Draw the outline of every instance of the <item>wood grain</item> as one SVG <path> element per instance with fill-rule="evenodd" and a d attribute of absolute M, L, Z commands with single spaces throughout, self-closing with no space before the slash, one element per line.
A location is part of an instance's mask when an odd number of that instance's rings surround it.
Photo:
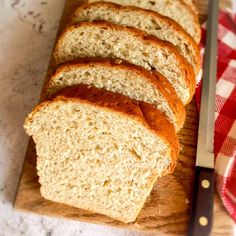
<path fill-rule="evenodd" d="M 40 187 L 36 171 L 36 156 L 34 143 L 31 138 L 29 143 L 23 168 L 22 176 L 19 185 L 14 207 L 20 210 L 33 212 L 39 214 L 48 215 L 76 220 L 84 221 L 93 223 L 104 224 L 128 229 L 158 232 L 158 235 L 186 235 L 189 217 L 189 212 L 194 170 L 196 149 L 198 117 L 194 100 L 187 107 L 187 118 L 184 127 L 179 134 L 181 145 L 181 151 L 178 163 L 175 172 L 171 175 L 162 178 L 157 181 L 151 194 L 148 198 L 143 209 L 135 222 L 130 224 L 125 224 L 114 220 L 108 217 L 46 200 L 41 197 L 39 190 Z M 232 235 L 233 231 L 233 223 L 225 211 L 217 195 L 215 195 L 214 220 L 213 235 Z M 81 4 L 81 1 L 71 0 L 67 0 L 59 28 L 58 35 L 62 31 L 75 7 Z M 196 3 L 200 10 L 200 19 L 204 19 L 207 7 L 206 0 L 198 0 Z M 53 59 L 51 59 L 48 70 L 47 79 L 55 68 Z M 224 0 L 224 4 L 228 4 L 228 0 Z"/>

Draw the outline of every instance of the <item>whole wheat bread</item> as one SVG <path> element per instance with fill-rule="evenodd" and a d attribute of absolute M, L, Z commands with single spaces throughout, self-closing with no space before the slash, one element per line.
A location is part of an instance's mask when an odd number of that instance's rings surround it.
<path fill-rule="evenodd" d="M 194 68 L 196 76 L 198 74 L 201 66 L 200 53 L 198 46 L 191 36 L 184 31 L 175 21 L 156 12 L 132 6 L 122 6 L 117 4 L 106 2 L 96 2 L 94 3 L 81 5 L 81 6 L 77 8 L 73 15 L 71 22 L 74 24 L 85 21 L 103 20 L 108 21 L 112 23 L 127 26 L 131 26 L 142 30 L 149 34 L 153 35 L 162 40 L 167 41 L 171 43 L 177 47 L 179 51 L 188 61 Z"/>
<path fill-rule="evenodd" d="M 198 12 L 196 7 L 192 0 L 183 0 L 184 3 L 197 15 L 198 15 Z"/>
<path fill-rule="evenodd" d="M 147 102 L 153 104 L 156 108 L 165 113 L 171 123 L 173 123 L 178 132 L 183 126 L 186 113 L 183 105 L 170 84 L 162 75 L 153 74 L 143 68 L 118 60 L 115 61 L 106 59 L 102 60 L 88 58 L 74 61 L 75 62 L 69 62 L 59 67 L 49 80 L 45 87 L 44 95 L 48 98 L 61 89 L 70 86 L 81 84 L 87 84 L 113 92 L 119 93 L 129 97 L 134 100 Z"/>
<path fill-rule="evenodd" d="M 41 186 L 40 191 L 43 197 L 50 200 L 106 215 L 124 222 L 133 222 L 139 213 L 157 178 L 173 172 L 179 150 L 178 138 L 171 123 L 157 110 L 148 104 L 138 104 L 122 95 L 80 85 L 80 86 L 64 89 L 51 101 L 47 101 L 37 106 L 25 121 L 25 130 L 35 140 L 37 155 L 37 170 Z"/>
<path fill-rule="evenodd" d="M 181 25 L 183 29 L 191 35 L 198 44 L 199 44 L 201 35 L 200 24 L 199 24 L 197 15 L 181 0 L 154 0 L 150 1 L 142 0 L 102 0 L 100 1 L 106 2 L 110 2 L 117 3 L 123 5 L 137 6 L 138 7 L 155 11 L 176 21 L 179 25 Z M 97 2 L 97 0 L 89 0 L 88 3 Z"/>
<path fill-rule="evenodd" d="M 149 70 L 156 70 L 165 76 L 174 87 L 178 96 L 184 104 L 190 102 L 195 90 L 195 81 L 194 72 L 192 67 L 183 56 L 181 56 L 176 48 L 171 44 L 158 39 L 156 37 L 146 35 L 143 31 L 128 27 L 116 25 L 106 22 L 85 22 L 67 27 L 61 35 L 56 45 L 54 55 L 58 64 L 78 57 L 105 57 L 118 58 L 126 60 L 130 63 L 143 67 Z"/>

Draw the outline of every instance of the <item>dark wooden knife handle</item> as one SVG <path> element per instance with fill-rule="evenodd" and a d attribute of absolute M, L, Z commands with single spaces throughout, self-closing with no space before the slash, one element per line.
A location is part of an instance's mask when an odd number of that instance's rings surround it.
<path fill-rule="evenodd" d="M 192 200 L 192 204 L 190 217 L 190 221 L 188 235 L 191 236 L 206 236 L 210 235 L 211 230 L 212 226 L 213 216 L 214 189 L 214 169 L 207 168 L 201 167 L 196 167 L 195 172 L 194 182 L 194 186 Z"/>

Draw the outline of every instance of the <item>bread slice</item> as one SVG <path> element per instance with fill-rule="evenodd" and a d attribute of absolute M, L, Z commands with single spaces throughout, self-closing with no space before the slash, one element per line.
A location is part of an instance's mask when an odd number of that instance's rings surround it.
<path fill-rule="evenodd" d="M 173 20 L 169 18 L 159 14 L 153 11 L 135 7 L 131 6 L 122 6 L 117 4 L 106 2 L 96 2 L 94 3 L 81 5 L 74 13 L 71 21 L 74 24 L 85 21 L 104 20 L 115 24 L 134 27 L 142 30 L 149 34 L 153 35 L 162 40 L 167 41 L 171 43 L 177 47 L 179 51 L 188 61 L 193 67 L 196 75 L 198 75 L 201 65 L 200 51 L 196 43 L 189 34 L 186 33 L 181 26 L 180 26 Z"/>
<path fill-rule="evenodd" d="M 25 130 L 35 140 L 37 153 L 37 170 L 41 186 L 40 190 L 43 197 L 49 200 L 70 205 L 76 207 L 103 214 L 127 223 L 134 221 L 139 213 L 157 178 L 168 174 L 172 172 L 176 163 L 179 150 L 178 138 L 173 127 L 163 114 L 148 104 L 138 104 L 122 95 L 80 85 L 76 87 L 63 89 L 53 101 L 46 101 L 35 108 L 25 121 Z"/>
<path fill-rule="evenodd" d="M 95 87 L 122 94 L 129 97 L 134 100 L 147 102 L 152 104 L 161 111 L 166 114 L 170 122 L 174 124 L 176 131 L 179 131 L 183 126 L 186 114 L 184 106 L 176 94 L 173 88 L 167 80 L 161 75 L 154 75 L 148 71 L 140 67 L 123 62 L 120 59 L 115 61 L 106 59 L 102 60 L 94 59 L 90 58 L 67 63 L 59 67 L 50 79 L 46 85 L 44 94 L 48 98 L 61 89 L 70 86 L 81 84 L 91 85 Z"/>
<path fill-rule="evenodd" d="M 111 2 L 119 4 L 124 5 L 136 6 L 141 8 L 148 9 L 155 11 L 176 21 L 179 25 L 181 25 L 183 29 L 191 35 L 198 44 L 200 41 L 201 35 L 200 24 L 199 24 L 197 15 L 181 0 L 153 0 L 149 1 L 141 0 L 100 0 L 103 2 Z M 89 0 L 88 3 L 97 2 L 97 0 Z"/>
<path fill-rule="evenodd" d="M 184 3 L 197 15 L 198 15 L 198 12 L 196 7 L 192 0 L 183 0 Z"/>
<path fill-rule="evenodd" d="M 55 58 L 58 63 L 64 62 L 79 57 L 105 57 L 118 58 L 126 60 L 130 63 L 143 67 L 149 70 L 156 70 L 165 76 L 174 87 L 178 96 L 184 104 L 187 104 L 191 99 L 195 91 L 195 80 L 193 68 L 189 64 L 179 53 L 177 49 L 174 46 L 167 42 L 162 41 L 153 36 L 146 35 L 143 31 L 132 28 L 116 25 L 106 22 L 85 22 L 67 27 L 60 37 L 55 48 Z"/>

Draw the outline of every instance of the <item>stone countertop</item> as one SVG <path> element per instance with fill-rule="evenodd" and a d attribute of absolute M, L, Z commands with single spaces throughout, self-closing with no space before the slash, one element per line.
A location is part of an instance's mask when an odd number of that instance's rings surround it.
<path fill-rule="evenodd" d="M 64 4 L 64 0 L 0 0 L 0 89 L 0 186 L 0 236 L 15 236 L 22 235 L 33 236 L 53 235 L 58 236 L 63 235 L 82 235 L 91 236 L 108 235 L 121 236 L 144 235 L 141 233 L 130 232 L 103 226 L 39 216 L 18 212 L 12 208 L 18 181 L 20 176 L 27 145 L 29 139 L 26 135 L 22 127 L 25 118 L 35 104 L 37 104 L 48 64 L 59 21 Z"/>

